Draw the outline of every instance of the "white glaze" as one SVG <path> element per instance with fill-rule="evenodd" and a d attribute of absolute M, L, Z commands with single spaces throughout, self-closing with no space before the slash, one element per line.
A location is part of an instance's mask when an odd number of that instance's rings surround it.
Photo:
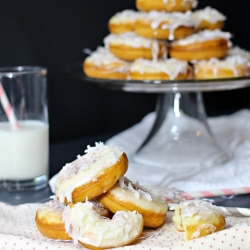
<path fill-rule="evenodd" d="M 129 71 L 134 72 L 139 72 L 143 75 L 145 72 L 150 73 L 158 73 L 162 72 L 168 75 L 169 75 L 170 79 L 173 80 L 180 74 L 186 74 L 188 69 L 188 63 L 185 61 L 178 60 L 173 58 L 165 60 L 154 61 L 143 59 L 138 59 L 133 62 L 130 66 L 130 67 Z"/>
<path fill-rule="evenodd" d="M 121 24 L 126 23 L 128 22 L 133 24 L 134 23 L 138 20 L 138 18 L 145 14 L 145 13 L 132 10 L 124 10 L 124 11 L 116 13 L 109 21 L 109 23 L 117 25 Z"/>
<path fill-rule="evenodd" d="M 197 6 L 198 2 L 197 0 L 182 0 L 182 4 L 184 7 L 187 3 L 191 3 L 192 8 L 195 8 Z M 178 4 L 176 2 L 176 0 L 162 0 L 165 5 L 166 5 L 170 2 L 174 3 L 172 4 L 174 5 Z"/>
<path fill-rule="evenodd" d="M 228 51 L 227 55 L 230 56 L 240 56 L 244 58 L 248 61 L 250 62 L 250 52 L 241 48 L 237 46 L 233 46 L 235 47 L 230 48 Z"/>

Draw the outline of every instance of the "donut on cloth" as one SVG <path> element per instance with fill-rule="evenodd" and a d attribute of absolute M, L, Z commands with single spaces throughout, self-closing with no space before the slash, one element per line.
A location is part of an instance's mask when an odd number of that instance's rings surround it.
<path fill-rule="evenodd" d="M 224 25 L 226 18 L 224 15 L 217 10 L 208 6 L 204 9 L 197 10 L 192 13 L 191 12 L 191 16 L 194 20 L 195 21 L 197 30 L 203 30 L 208 29 L 210 30 L 221 29 L 225 26 Z"/>
<path fill-rule="evenodd" d="M 184 231 L 184 237 L 185 241 L 199 238 L 213 233 L 224 229 L 226 225 L 225 217 L 221 209 L 216 206 L 204 201 L 198 200 L 193 200 L 191 201 L 185 201 L 181 203 L 175 207 L 175 211 L 173 216 L 173 220 L 174 224 L 178 231 Z"/>
<path fill-rule="evenodd" d="M 64 210 L 62 218 L 65 224 L 66 231 L 73 239 L 75 244 L 78 242 L 84 246 L 91 249 L 108 248 L 120 247 L 126 245 L 130 244 L 134 242 L 141 236 L 143 228 L 143 219 L 141 215 L 134 211 L 133 212 L 127 211 L 119 211 L 114 215 L 112 219 L 105 218 L 100 216 L 93 208 L 93 203 L 88 201 L 84 203 L 79 203 L 68 205 Z"/>
<path fill-rule="evenodd" d="M 160 192 L 151 188 L 143 187 L 136 183 L 129 181 L 126 177 L 122 177 L 116 185 L 105 193 L 97 198 L 100 203 L 109 210 L 114 213 L 121 210 L 128 211 L 136 211 L 142 215 L 144 222 L 144 226 L 155 228 L 160 226 L 164 223 L 168 207 L 166 200 Z"/>
<path fill-rule="evenodd" d="M 207 61 L 200 61 L 194 64 L 194 78 L 197 79 L 209 79 L 226 78 L 230 78 L 246 76 L 250 75 L 250 60 L 239 55 L 234 55 L 236 56 L 229 56 L 226 58 L 222 60 L 214 59 L 214 58 Z"/>
<path fill-rule="evenodd" d="M 216 29 L 217 30 L 204 30 L 183 39 L 178 40 L 173 42 L 170 46 L 169 50 L 170 56 L 177 59 L 190 61 L 201 60 L 208 60 L 212 58 L 222 58 L 226 55 L 228 50 L 231 46 L 230 37 L 231 39 L 231 34 L 228 32 L 224 32 L 220 30 Z"/>
<path fill-rule="evenodd" d="M 194 33 L 194 30 L 196 25 L 194 21 L 189 14 L 179 13 L 176 12 L 172 13 L 160 12 L 152 11 L 139 17 L 136 22 L 135 27 L 135 32 L 140 36 L 149 38 L 166 39 L 173 40 L 187 37 Z"/>
<path fill-rule="evenodd" d="M 129 32 L 133 32 L 135 29 L 135 24 L 139 17 L 143 15 L 144 13 L 132 10 L 124 10 L 124 11 L 116 13 L 115 15 L 111 17 L 108 23 L 108 26 L 110 33 L 117 34 L 119 34 Z"/>
<path fill-rule="evenodd" d="M 54 199 L 50 201 L 45 203 L 37 210 L 35 219 L 36 225 L 38 229 L 44 236 L 52 239 L 65 240 L 71 240 L 71 237 L 66 233 L 65 229 L 65 225 L 63 221 L 62 222 L 62 217 L 63 211 L 66 206 L 58 201 L 57 199 Z M 101 205 L 97 200 L 92 200 L 93 205 L 93 209 L 101 216 L 107 217 L 110 218 L 112 217 L 112 213 Z"/>
<path fill-rule="evenodd" d="M 153 10 L 161 11 L 174 12 L 185 12 L 194 8 L 197 6 L 198 2 L 197 0 L 136 0 L 136 6 L 138 10 L 147 12 Z"/>
<path fill-rule="evenodd" d="M 92 78 L 96 78 L 121 79 L 126 79 L 127 77 L 128 70 L 129 66 L 129 63 L 120 59 L 116 57 L 107 49 L 102 47 L 98 47 L 97 50 L 92 53 L 84 60 L 83 66 L 83 70 L 87 76 Z"/>
<path fill-rule="evenodd" d="M 143 59 L 138 59 L 133 62 L 130 66 L 129 70 L 128 79 L 139 80 L 163 80 L 190 79 L 193 75 L 193 71 L 186 61 L 176 60 L 178 59 L 170 58 L 172 59 L 160 60 L 156 61 Z"/>
<path fill-rule="evenodd" d="M 75 203 L 80 201 L 82 202 L 93 199 L 105 192 L 113 186 L 114 186 L 118 179 L 126 173 L 128 166 L 128 160 L 126 154 L 118 147 L 107 146 L 100 142 L 93 147 L 88 146 L 87 150 L 85 150 L 86 155 L 78 156 L 76 160 L 71 163 L 65 165 L 61 171 L 60 171 L 56 181 L 56 195 L 60 202 L 65 203 Z"/>
<path fill-rule="evenodd" d="M 121 59 L 125 60 L 132 61 L 138 58 L 150 59 L 157 58 L 166 57 L 167 51 L 167 47 L 165 42 L 156 40 L 157 39 L 151 39 L 138 36 L 135 32 L 128 32 L 117 35 L 113 34 L 108 35 L 104 40 L 105 47 L 109 49 L 114 55 Z"/>

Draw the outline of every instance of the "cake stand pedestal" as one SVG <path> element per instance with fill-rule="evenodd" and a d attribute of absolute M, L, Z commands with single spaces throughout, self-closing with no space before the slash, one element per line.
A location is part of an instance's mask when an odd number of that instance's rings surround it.
<path fill-rule="evenodd" d="M 134 153 L 131 159 L 134 163 L 148 166 L 166 168 L 179 168 L 187 167 L 188 170 L 190 167 L 197 168 L 209 168 L 227 162 L 233 157 L 232 153 L 228 150 L 227 145 L 223 145 L 217 141 L 208 123 L 203 101 L 202 92 L 209 91 L 232 90 L 250 86 L 250 77 L 241 77 L 224 79 L 202 80 L 186 80 L 164 81 L 145 81 L 125 80 L 95 79 L 86 77 L 82 71 L 81 64 L 76 64 L 71 66 L 67 70 L 67 74 L 77 79 L 93 82 L 103 87 L 115 90 L 120 90 L 129 92 L 152 93 L 158 93 L 154 122 L 146 138 L 141 142 L 139 147 Z"/>

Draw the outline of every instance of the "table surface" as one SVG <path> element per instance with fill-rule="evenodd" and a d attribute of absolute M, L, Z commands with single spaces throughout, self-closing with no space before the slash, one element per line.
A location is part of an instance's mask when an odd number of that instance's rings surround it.
<path fill-rule="evenodd" d="M 81 139 L 62 143 L 53 145 L 50 146 L 50 160 L 51 176 L 59 172 L 62 167 L 65 163 L 70 162 L 75 159 L 78 154 L 83 154 L 85 149 L 86 149 L 87 145 L 94 145 L 94 142 L 99 141 L 105 141 L 115 134 L 115 133 L 108 134 L 86 138 Z M 8 192 L 4 190 L 0 190 L 0 201 L 8 203 L 12 205 L 16 205 L 26 203 L 43 202 L 47 201 L 50 196 L 53 195 L 49 187 L 44 188 L 44 189 L 37 191 Z M 220 206 L 231 207 L 241 207 L 250 208 L 250 194 L 245 194 L 243 195 L 230 196 L 226 196 L 211 198 L 215 201 L 212 203 Z"/>

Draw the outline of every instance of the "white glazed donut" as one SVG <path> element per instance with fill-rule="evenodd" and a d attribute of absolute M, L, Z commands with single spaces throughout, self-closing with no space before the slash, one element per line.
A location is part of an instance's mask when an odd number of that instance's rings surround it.
<path fill-rule="evenodd" d="M 65 209 L 63 213 L 63 220 L 65 224 L 65 228 L 67 232 L 73 239 L 75 243 L 79 242 L 86 247 L 93 249 L 105 248 L 109 248 L 120 247 L 135 242 L 139 238 L 142 233 L 143 227 L 143 219 L 141 215 L 134 211 L 135 212 L 120 211 L 115 214 L 111 220 L 110 219 L 101 217 L 100 215 L 93 210 L 93 204 L 88 201 L 84 203 L 78 203 L 74 205 L 68 205 Z"/>
<path fill-rule="evenodd" d="M 221 209 L 207 202 L 199 200 L 193 200 L 191 201 L 185 201 L 181 203 L 175 207 L 175 212 L 173 216 L 173 220 L 176 227 L 178 231 L 185 231 L 184 237 L 185 241 L 190 240 L 205 236 L 224 229 L 226 225 L 225 217 Z"/>
<path fill-rule="evenodd" d="M 69 164 L 66 164 L 60 172 L 56 181 L 56 195 L 61 203 L 78 202 L 82 202 L 93 199 L 105 192 L 113 186 L 114 186 L 118 179 L 126 173 L 128 166 L 128 160 L 126 154 L 118 147 L 107 146 L 102 143 L 96 143 L 95 147 L 88 146 L 87 150 L 85 150 L 86 154 L 82 156 L 78 156 L 76 160 Z"/>
<path fill-rule="evenodd" d="M 166 200 L 161 193 L 157 190 L 143 186 L 141 186 L 137 183 L 132 182 L 123 176 L 116 185 L 105 193 L 97 198 L 100 203 L 106 208 L 114 213 L 121 210 L 129 211 L 133 211 L 135 210 L 143 216 L 144 226 L 155 228 L 160 226 L 164 223 L 168 207 Z"/>

